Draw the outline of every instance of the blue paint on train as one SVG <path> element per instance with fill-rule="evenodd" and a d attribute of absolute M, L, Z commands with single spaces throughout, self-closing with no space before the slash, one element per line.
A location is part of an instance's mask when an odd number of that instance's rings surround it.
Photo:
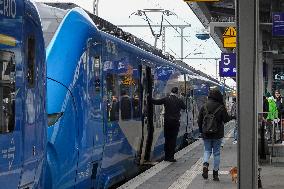
<path fill-rule="evenodd" d="M 166 96 L 171 86 L 179 85 L 179 78 L 184 76 L 184 74 L 195 75 L 193 72 L 136 47 L 113 36 L 98 30 L 88 15 L 81 8 L 74 8 L 67 13 L 58 28 L 52 40 L 47 48 L 48 106 L 48 115 L 59 115 L 57 122 L 50 126 L 48 130 L 48 170 L 46 180 L 46 188 L 69 188 L 75 186 L 79 188 L 86 188 L 92 186 L 99 188 L 107 188 L 125 179 L 131 178 L 138 173 L 140 167 L 146 160 L 154 161 L 163 159 L 164 154 L 163 148 L 164 144 L 162 112 L 162 107 L 154 107 L 151 115 L 145 114 L 145 110 L 149 110 L 146 94 L 149 86 L 154 91 L 152 95 Z M 184 111 L 177 144 L 177 148 L 182 145 L 187 128 L 188 113 Z M 152 124 L 144 124 L 145 117 L 153 116 Z M 150 153 L 150 159 L 146 159 L 146 153 Z M 143 84 L 147 79 L 148 85 Z"/>
<path fill-rule="evenodd" d="M 0 154 L 0 180 L 1 188 L 43 188 L 43 176 L 45 165 L 46 130 L 47 124 L 45 98 L 46 89 L 45 54 L 43 36 L 41 25 L 37 10 L 33 3 L 27 0 L 18 0 L 16 1 L 2 1 L 0 8 Z"/>
<path fill-rule="evenodd" d="M 213 86 L 214 82 L 199 76 L 194 71 L 164 59 L 104 32 L 97 29 L 95 23 L 84 10 L 77 8 L 68 11 L 58 28 L 46 50 L 47 73 L 45 69 L 45 51 L 40 19 L 35 5 L 29 0 L 12 1 L 10 9 L 2 14 L 0 5 L 0 101 L 1 112 L 0 134 L 0 184 L 6 188 L 44 188 L 48 189 L 87 188 L 108 188 L 122 181 L 137 175 L 142 165 L 147 161 L 159 161 L 164 157 L 163 116 L 164 110 L 162 106 L 151 106 L 149 95 L 158 98 L 168 95 L 172 86 L 177 86 L 184 92 L 183 97 L 189 108 L 181 115 L 181 124 L 177 144 L 177 150 L 183 145 L 186 134 L 191 132 L 196 134 L 196 119 L 198 112 L 198 107 L 202 104 L 206 93 L 198 93 L 200 86 Z M 183 88 L 187 85 L 192 87 L 187 91 Z M 46 115 L 46 109 L 48 114 L 48 121 Z"/>

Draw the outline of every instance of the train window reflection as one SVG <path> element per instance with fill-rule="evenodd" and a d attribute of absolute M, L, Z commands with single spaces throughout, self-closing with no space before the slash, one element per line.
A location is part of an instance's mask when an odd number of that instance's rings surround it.
<path fill-rule="evenodd" d="M 121 76 L 120 79 L 120 104 L 121 118 L 122 120 L 126 120 L 131 119 L 131 108 L 130 91 L 130 87 L 128 83 L 126 84 L 124 83 L 125 79 L 125 76 Z M 130 77 L 131 79 L 132 81 L 132 77 Z M 127 77 L 129 77 L 128 75 Z"/>
<path fill-rule="evenodd" d="M 14 54 L 10 52 L 0 50 L 0 109 L 0 133 L 6 133 L 10 132 L 14 130 L 15 118 L 15 63 Z"/>
<path fill-rule="evenodd" d="M 108 101 L 108 115 L 109 121 L 129 120 L 133 119 L 137 120 L 141 117 L 140 100 L 140 94 L 139 75 L 130 75 L 125 74 L 119 75 L 112 73 L 107 73 L 106 80 L 107 91 Z"/>
<path fill-rule="evenodd" d="M 138 80 L 138 78 L 135 82 L 136 85 L 134 85 L 132 91 L 134 91 L 132 99 L 133 113 L 133 118 L 136 119 L 141 117 L 140 104 L 139 98 L 140 94 L 140 89 Z"/>
<path fill-rule="evenodd" d="M 108 104 L 108 115 L 109 121 L 118 121 L 119 119 L 119 100 L 117 94 L 117 85 L 115 84 L 116 80 L 116 76 L 117 75 L 108 73 L 106 78 L 107 86 Z"/>

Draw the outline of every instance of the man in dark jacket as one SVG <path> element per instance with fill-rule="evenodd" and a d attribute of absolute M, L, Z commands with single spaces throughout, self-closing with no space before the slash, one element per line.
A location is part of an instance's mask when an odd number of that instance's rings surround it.
<path fill-rule="evenodd" d="M 180 113 L 181 109 L 186 109 L 186 106 L 184 102 L 178 96 L 178 89 L 179 88 L 175 87 L 171 89 L 171 94 L 167 97 L 160 99 L 152 99 L 152 103 L 156 105 L 161 105 L 163 104 L 165 108 L 164 121 L 164 131 L 165 143 L 164 147 L 165 153 L 165 161 L 176 162 L 174 158 L 175 149 L 177 137 L 179 129 L 180 123 L 180 118 L 181 114 Z"/>
<path fill-rule="evenodd" d="M 218 181 L 219 181 L 218 173 L 220 162 L 220 149 L 223 137 L 224 137 L 224 123 L 230 121 L 230 116 L 229 116 L 223 101 L 223 96 L 220 91 L 216 88 L 209 90 L 208 100 L 206 104 L 201 108 L 198 118 L 198 122 L 199 130 L 202 135 L 204 142 L 204 154 L 203 173 L 202 175 L 204 179 L 208 179 L 208 175 L 209 159 L 213 149 L 214 161 L 213 176 L 213 180 Z M 208 134 L 203 132 L 203 123 L 206 113 L 214 113 L 215 111 L 215 117 L 217 128 L 216 132 Z"/>

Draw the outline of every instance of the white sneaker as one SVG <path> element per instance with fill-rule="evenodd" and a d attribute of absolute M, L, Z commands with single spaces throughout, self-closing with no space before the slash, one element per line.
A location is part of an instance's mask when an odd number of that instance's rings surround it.
<path fill-rule="evenodd" d="M 233 144 L 237 144 L 237 141 L 235 140 L 234 139 Z"/>

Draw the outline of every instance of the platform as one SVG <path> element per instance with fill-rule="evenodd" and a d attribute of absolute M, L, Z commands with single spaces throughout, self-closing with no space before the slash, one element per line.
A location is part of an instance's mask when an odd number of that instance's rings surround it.
<path fill-rule="evenodd" d="M 201 175 L 202 171 L 202 167 L 203 143 L 201 139 L 178 152 L 174 155 L 178 162 L 172 163 L 163 161 L 146 171 L 119 187 L 119 189 L 237 189 L 237 184 L 232 182 L 229 172 L 232 167 L 237 166 L 237 144 L 232 144 L 233 138 L 233 126 L 234 122 L 230 122 L 227 126 L 226 133 L 224 140 L 225 143 L 221 153 L 221 162 L 219 174 L 220 182 L 212 181 L 212 157 L 210 161 L 209 174 L 209 180 L 204 180 Z M 262 170 L 261 172 L 263 188 L 265 189 L 284 188 L 282 180 L 284 177 L 283 165 L 279 164 L 267 164 L 262 166 Z"/>

